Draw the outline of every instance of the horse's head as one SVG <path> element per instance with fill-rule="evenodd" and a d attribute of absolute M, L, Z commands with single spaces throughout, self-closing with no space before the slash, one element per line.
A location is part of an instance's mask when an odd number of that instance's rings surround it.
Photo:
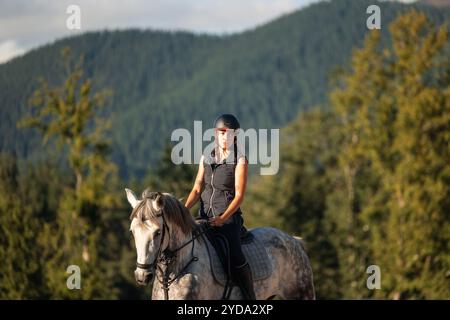
<path fill-rule="evenodd" d="M 163 215 L 164 201 L 164 195 L 159 192 L 151 192 L 147 190 L 143 192 L 141 201 L 139 201 L 131 189 L 125 189 L 127 198 L 133 209 L 132 213 L 130 217 L 131 222 L 130 229 L 134 237 L 137 254 L 137 267 L 135 271 L 135 278 L 138 284 L 143 285 L 147 285 L 153 281 L 156 269 L 157 261 L 162 251 L 166 249 L 169 243 L 169 232 L 168 227 Z"/>

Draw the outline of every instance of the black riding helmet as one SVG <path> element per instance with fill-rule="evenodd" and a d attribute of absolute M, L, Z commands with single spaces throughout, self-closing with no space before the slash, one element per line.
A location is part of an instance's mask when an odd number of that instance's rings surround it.
<path fill-rule="evenodd" d="M 240 128 L 240 125 L 238 121 L 234 115 L 230 114 L 223 114 L 216 118 L 214 122 L 214 128 L 224 128 L 232 129 L 236 130 Z"/>

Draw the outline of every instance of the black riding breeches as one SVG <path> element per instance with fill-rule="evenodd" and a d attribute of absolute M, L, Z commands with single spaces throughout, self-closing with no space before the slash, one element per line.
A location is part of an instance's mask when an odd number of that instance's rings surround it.
<path fill-rule="evenodd" d="M 230 263 L 232 270 L 245 264 L 246 262 L 246 258 L 242 250 L 240 238 L 241 234 L 241 230 L 243 223 L 243 219 L 241 215 L 236 213 L 231 216 L 226 222 L 226 223 L 219 227 L 213 227 L 215 231 L 221 234 L 227 238 L 229 244 L 230 252 Z"/>

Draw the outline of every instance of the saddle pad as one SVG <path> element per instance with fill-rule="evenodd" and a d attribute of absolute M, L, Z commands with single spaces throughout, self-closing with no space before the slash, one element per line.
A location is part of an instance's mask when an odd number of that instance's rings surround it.
<path fill-rule="evenodd" d="M 253 236 L 252 241 L 242 245 L 242 249 L 245 256 L 249 264 L 252 271 L 253 280 L 261 280 L 269 277 L 273 271 L 273 267 L 263 243 Z M 208 240 L 207 244 L 208 252 L 210 259 L 211 266 L 215 280 L 221 285 L 225 286 L 226 282 L 226 278 L 222 264 L 215 250 L 212 246 Z"/>

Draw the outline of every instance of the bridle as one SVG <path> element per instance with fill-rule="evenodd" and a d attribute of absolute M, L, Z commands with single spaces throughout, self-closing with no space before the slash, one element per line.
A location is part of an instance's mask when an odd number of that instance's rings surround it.
<path fill-rule="evenodd" d="M 136 265 L 139 268 L 147 271 L 148 270 L 155 270 L 160 259 L 162 255 L 162 247 L 164 243 L 165 233 L 166 229 L 167 229 L 169 236 L 169 244 L 170 242 L 170 236 L 169 229 L 165 220 L 164 216 L 161 211 L 160 213 L 155 216 L 158 217 L 162 217 L 163 221 L 163 228 L 161 236 L 161 241 L 159 246 L 158 251 L 153 262 L 149 264 L 142 264 L 137 262 Z"/>
<path fill-rule="evenodd" d="M 149 264 L 136 263 L 136 266 L 141 269 L 148 271 L 150 270 L 154 272 L 159 282 L 162 286 L 164 293 L 165 300 L 168 300 L 168 295 L 169 287 L 175 280 L 179 278 L 191 263 L 198 260 L 194 253 L 195 240 L 205 232 L 196 230 L 191 233 L 191 239 L 183 244 L 177 248 L 172 250 L 168 248 L 162 250 L 166 233 L 166 229 L 169 239 L 168 245 L 170 242 L 170 231 L 163 213 L 163 209 L 155 217 L 162 217 L 163 223 L 163 227 L 160 244 L 155 258 L 153 262 Z M 176 276 L 170 279 L 169 274 L 169 265 L 175 261 L 177 252 L 186 246 L 192 242 L 191 254 L 191 258 L 188 263 L 184 266 Z M 163 275 L 161 280 L 155 270 L 157 269 Z M 161 265 L 165 266 L 164 271 Z"/>

